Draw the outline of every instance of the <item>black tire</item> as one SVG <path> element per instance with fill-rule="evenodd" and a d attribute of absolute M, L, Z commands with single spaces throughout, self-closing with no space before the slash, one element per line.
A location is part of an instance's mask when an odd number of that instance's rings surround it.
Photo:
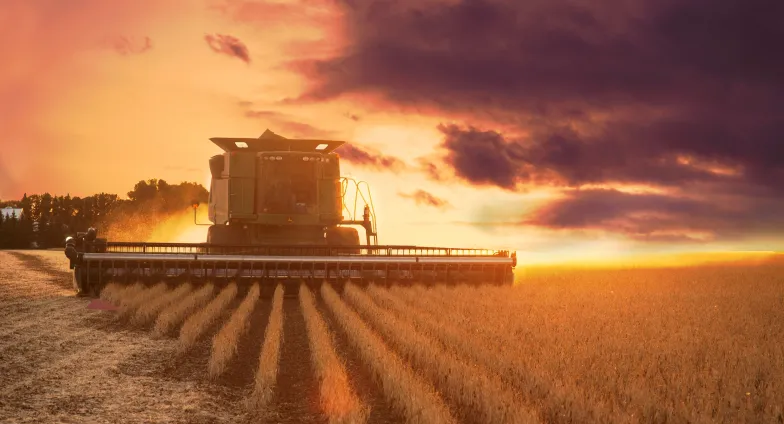
<path fill-rule="evenodd" d="M 99 298 L 100 291 L 96 283 L 98 276 L 92 274 L 90 284 L 87 283 L 88 277 L 87 272 L 79 267 L 74 268 L 73 282 L 77 297 Z"/>
<path fill-rule="evenodd" d="M 355 246 L 360 245 L 359 236 L 357 229 L 350 227 L 332 227 L 327 230 L 326 236 L 327 244 L 330 246 Z M 342 252 L 346 253 L 359 254 L 361 249 L 348 249 Z"/>
<path fill-rule="evenodd" d="M 223 241 L 223 232 L 220 226 L 213 225 L 208 228 L 207 239 L 207 244 L 221 244 L 221 241 Z"/>
<path fill-rule="evenodd" d="M 74 270 L 73 275 L 73 282 L 74 288 L 78 297 L 86 297 L 89 295 L 85 289 L 83 288 L 84 276 L 81 268 L 77 266 Z"/>

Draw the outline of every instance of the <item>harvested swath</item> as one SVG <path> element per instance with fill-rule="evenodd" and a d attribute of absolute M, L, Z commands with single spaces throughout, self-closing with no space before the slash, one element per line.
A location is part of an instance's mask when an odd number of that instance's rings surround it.
<path fill-rule="evenodd" d="M 473 418 L 478 422 L 507 423 L 520 423 L 539 422 L 537 414 L 522 407 L 515 398 L 515 393 L 506 386 L 497 376 L 484 373 L 442 347 L 429 335 L 425 334 L 409 322 L 399 319 L 387 310 L 380 307 L 361 289 L 349 283 L 345 286 L 344 295 L 357 309 L 392 344 L 418 369 L 428 376 L 433 383 L 438 385 L 460 408 L 459 412 L 462 420 Z"/>
<path fill-rule="evenodd" d="M 122 305 L 119 309 L 117 318 L 121 319 L 125 319 L 134 314 L 139 307 L 158 297 L 166 291 L 167 287 L 166 283 L 162 282 L 150 288 L 146 288 L 135 292 L 130 295 L 126 295 L 123 299 Z"/>
<path fill-rule="evenodd" d="M 231 283 L 220 292 L 218 296 L 209 303 L 202 309 L 189 316 L 185 321 L 180 331 L 178 341 L 178 350 L 185 351 L 192 347 L 198 339 L 223 312 L 235 298 L 238 290 L 236 283 Z"/>
<path fill-rule="evenodd" d="M 358 352 L 363 361 L 380 381 L 383 392 L 392 405 L 400 411 L 406 422 L 414 424 L 436 424 L 456 422 L 442 400 L 428 384 L 415 375 L 414 371 L 386 346 L 379 336 L 369 329 L 359 316 L 347 306 L 327 283 L 321 285 L 321 295 L 326 305 L 347 336 L 349 342 Z"/>
<path fill-rule="evenodd" d="M 351 388 L 343 362 L 338 357 L 334 348 L 334 343 L 326 325 L 316 308 L 313 296 L 305 284 L 301 284 L 299 292 L 299 298 L 307 330 L 312 362 L 315 370 L 316 376 L 320 383 L 320 398 L 322 410 L 331 424 L 354 424 L 365 423 L 370 409 L 363 405 Z"/>
<path fill-rule="evenodd" d="M 226 310 L 231 302 L 237 295 L 237 283 L 231 283 L 218 293 L 219 294 L 202 309 L 194 313 L 186 319 L 180 330 L 180 336 L 177 341 L 177 346 L 180 351 L 185 351 L 191 348 L 196 341 L 220 316 L 222 312 Z"/>
<path fill-rule="evenodd" d="M 157 298 L 153 299 L 139 307 L 130 321 L 136 325 L 145 325 L 151 323 L 158 315 L 160 311 L 182 298 L 191 292 L 192 288 L 191 284 L 187 283 L 179 286 L 173 290 L 169 291 Z"/>
<path fill-rule="evenodd" d="M 284 290 L 282 285 L 278 285 L 273 295 L 273 302 L 267 326 L 265 330 L 264 339 L 261 352 L 253 391 L 248 401 L 248 405 L 251 409 L 262 410 L 266 408 L 273 396 L 277 378 L 280 350 L 282 342 L 283 314 L 283 298 Z"/>
<path fill-rule="evenodd" d="M 101 292 L 100 297 L 101 298 L 117 305 L 121 304 L 125 298 L 129 297 L 142 290 L 145 286 L 141 283 L 137 283 L 133 285 L 122 284 L 118 283 L 108 283 Z"/>
<path fill-rule="evenodd" d="M 260 293 L 260 289 L 257 282 L 250 289 L 244 300 L 232 315 L 228 321 L 213 338 L 210 359 L 208 365 L 208 373 L 211 378 L 215 378 L 221 375 L 225 370 L 229 363 L 237 353 L 237 345 L 240 337 L 246 333 L 249 320 L 252 313 L 257 305 Z"/>
<path fill-rule="evenodd" d="M 211 282 L 184 298 L 181 302 L 162 312 L 157 319 L 153 331 L 154 337 L 160 337 L 169 333 L 187 317 L 192 312 L 207 303 L 214 293 L 214 286 Z"/>

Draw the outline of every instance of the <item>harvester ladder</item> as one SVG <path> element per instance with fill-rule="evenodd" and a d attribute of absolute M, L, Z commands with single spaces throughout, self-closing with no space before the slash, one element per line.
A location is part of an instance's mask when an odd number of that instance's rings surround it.
<path fill-rule="evenodd" d="M 358 181 L 350 177 L 341 177 L 341 194 L 343 210 L 350 216 L 348 221 L 357 222 L 362 222 L 358 218 L 357 214 L 360 198 L 363 202 L 362 209 L 364 214 L 365 209 L 368 208 L 371 230 L 367 235 L 371 245 L 378 245 L 377 233 L 376 216 L 369 184 L 365 181 Z M 353 209 L 350 209 L 346 202 L 346 196 L 349 192 L 349 187 L 353 187 L 354 202 L 353 203 Z M 364 186 L 364 193 L 362 189 Z"/>

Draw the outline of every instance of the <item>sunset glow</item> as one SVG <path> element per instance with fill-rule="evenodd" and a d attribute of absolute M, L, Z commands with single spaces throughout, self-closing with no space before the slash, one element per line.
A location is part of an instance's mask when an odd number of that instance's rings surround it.
<path fill-rule="evenodd" d="M 690 30 L 673 39 L 650 31 L 678 24 L 677 13 L 690 14 L 673 3 L 641 7 L 652 25 L 637 25 L 635 12 L 584 3 L 573 13 L 542 3 L 536 8 L 511 1 L 399 1 L 380 14 L 372 2 L 309 0 L 77 1 L 78 5 L 13 0 L 0 6 L 0 52 L 4 64 L 0 68 L 0 200 L 19 199 L 25 193 L 87 195 L 104 191 L 124 196 L 138 180 L 153 178 L 209 184 L 208 158 L 222 152 L 209 137 L 258 137 L 266 128 L 286 137 L 346 140 L 353 147 L 340 150 L 343 174 L 371 184 L 381 244 L 409 244 L 517 250 L 521 263 L 649 261 L 656 264 L 682 261 L 661 255 L 784 251 L 784 169 L 781 164 L 782 67 L 754 36 L 740 43 L 765 57 L 742 56 L 749 67 L 723 71 L 711 66 L 737 53 L 713 47 L 685 53 Z M 190 214 L 160 223 L 151 241 L 204 242 L 207 227 L 194 225 Z M 724 25 L 712 26 L 700 29 L 720 42 Z"/>

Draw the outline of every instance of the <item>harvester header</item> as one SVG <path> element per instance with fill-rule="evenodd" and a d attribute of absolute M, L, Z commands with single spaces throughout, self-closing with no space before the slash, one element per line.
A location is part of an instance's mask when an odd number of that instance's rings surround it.
<path fill-rule="evenodd" d="M 375 211 L 368 183 L 341 176 L 339 158 L 334 150 L 346 143 L 342 141 L 285 138 L 267 130 L 258 138 L 210 138 L 224 153 L 209 159 L 211 178 L 208 214 L 211 223 L 208 228 L 206 243 L 155 243 L 110 241 L 100 238 L 95 228 L 67 239 L 65 253 L 73 270 L 76 287 L 80 294 L 95 295 L 110 281 L 132 282 L 165 280 L 179 282 L 260 281 L 264 287 L 284 282 L 296 292 L 301 280 L 316 285 L 325 280 L 337 282 L 354 281 L 403 284 L 416 282 L 493 284 L 512 284 L 516 253 L 504 250 L 378 245 Z M 359 228 L 364 232 L 365 244 L 360 243 Z"/>

